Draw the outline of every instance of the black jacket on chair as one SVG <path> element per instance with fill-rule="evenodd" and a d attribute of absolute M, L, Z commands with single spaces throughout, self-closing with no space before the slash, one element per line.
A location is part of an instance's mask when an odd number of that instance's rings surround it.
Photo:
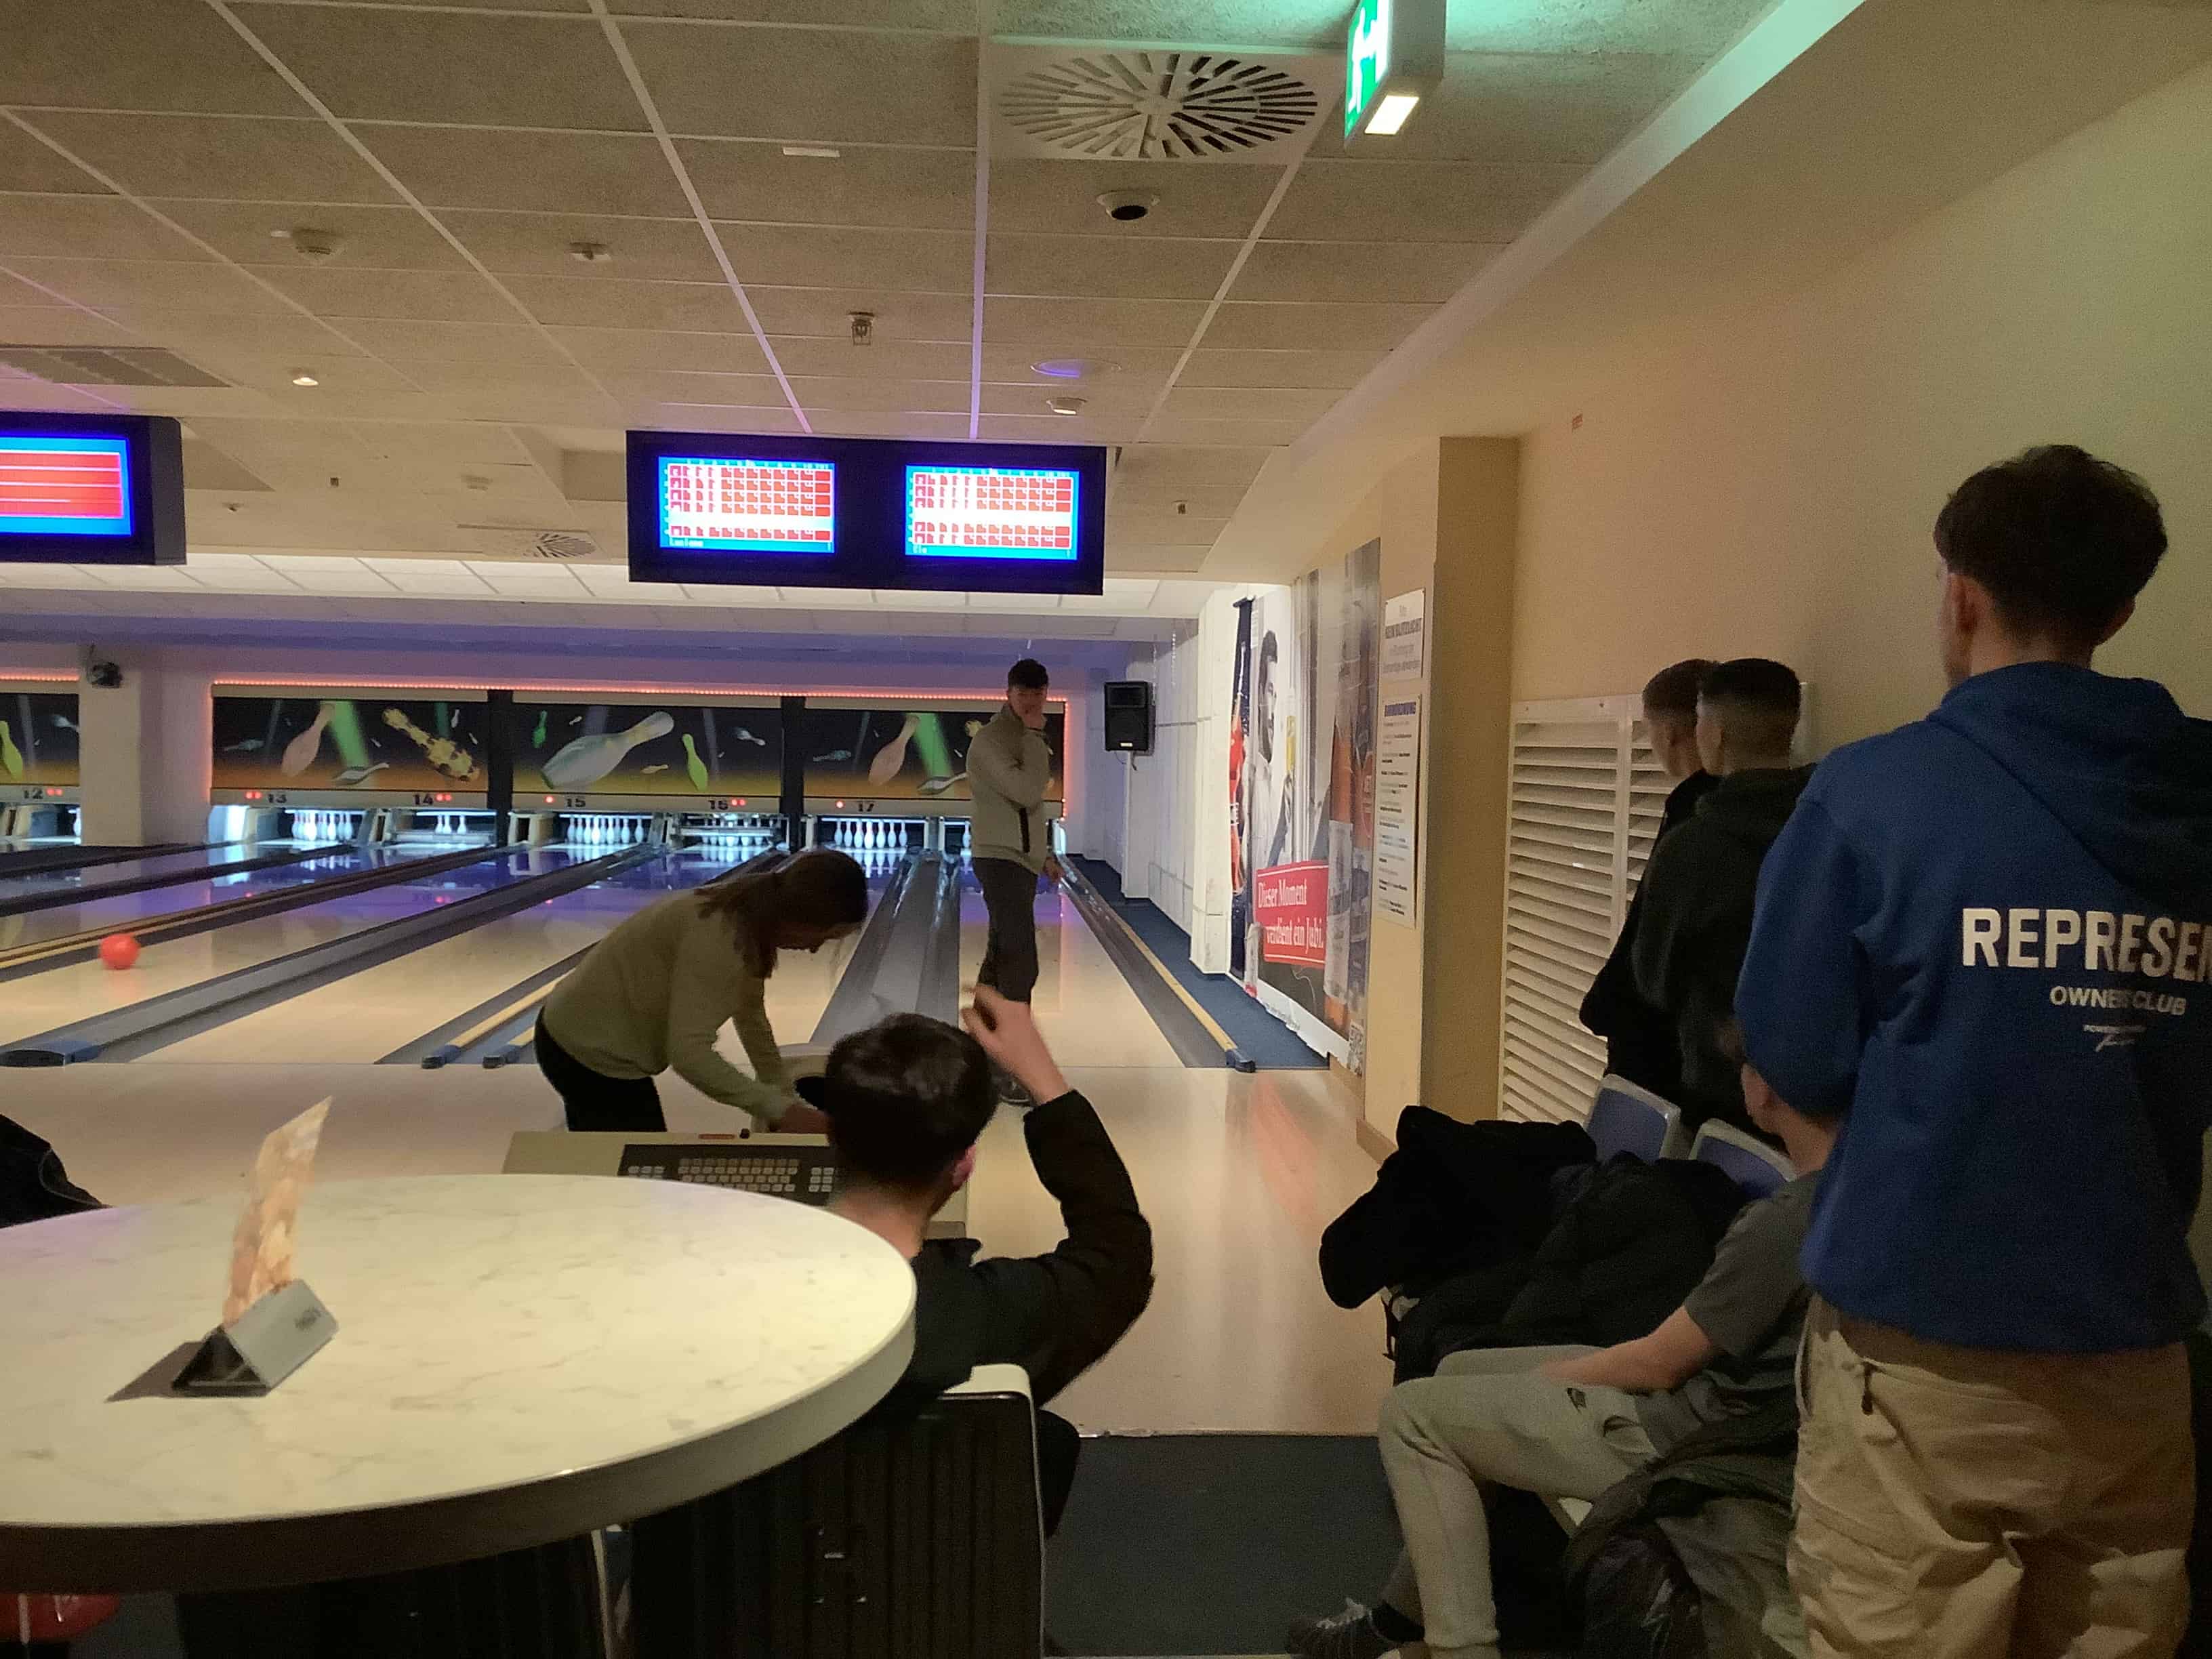
<path fill-rule="evenodd" d="M 1580 1125 L 1497 1121 L 1462 1122 L 1428 1108 L 1410 1105 L 1402 1111 L 1396 1129 L 1396 1150 L 1380 1165 L 1375 1184 L 1324 1231 L 1318 1254 L 1324 1289 L 1338 1306 L 1353 1308 L 1388 1288 L 1418 1293 L 1461 1272 L 1518 1261 L 1534 1249 L 1552 1223 L 1550 1177 L 1562 1167 L 1595 1162 L 1595 1146 Z"/>
<path fill-rule="evenodd" d="M 1593 981 L 1579 1011 L 1583 1026 L 1607 1042 L 1607 1070 L 1672 1102 L 1679 1097 L 1681 1084 L 1681 1058 L 1674 1020 L 1638 993 L 1631 955 L 1643 915 L 1644 895 L 1640 886 L 1606 963 Z M 1698 771 L 1675 786 L 1668 799 L 1655 848 L 1694 815 L 1698 806 L 1721 781 L 1709 774 Z"/>
<path fill-rule="evenodd" d="M 99 1201 L 70 1180 L 60 1159 L 48 1141 L 12 1120 L 0 1115 L 0 1227 L 31 1222 L 101 1207 Z"/>

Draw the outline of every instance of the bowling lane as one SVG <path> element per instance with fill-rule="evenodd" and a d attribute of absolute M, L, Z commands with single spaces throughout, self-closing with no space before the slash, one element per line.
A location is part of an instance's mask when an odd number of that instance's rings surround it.
<path fill-rule="evenodd" d="M 527 876 L 562 869 L 581 860 L 565 849 L 518 849 L 472 864 L 332 898 L 273 916 L 239 922 L 148 946 L 135 968 L 118 974 L 94 962 L 51 969 L 0 984 L 0 1042 L 9 1042 L 350 934 L 371 927 L 496 889 Z"/>
<path fill-rule="evenodd" d="M 1071 900 L 1058 890 L 1041 888 L 1036 907 L 1040 975 L 1033 996 L 1032 1012 L 1056 1059 L 1064 1068 L 1135 1066 L 1182 1068 L 1182 1062 Z M 971 872 L 963 872 L 961 975 L 963 988 L 972 985 L 988 940 L 988 914 Z"/>
<path fill-rule="evenodd" d="M 258 847 L 247 843 L 233 843 L 64 869 L 55 869 L 15 876 L 0 875 L 0 904 L 66 895 L 88 885 L 154 878 L 187 879 L 216 865 L 240 861 L 268 853 L 285 850 L 281 843 Z"/>
<path fill-rule="evenodd" d="M 368 849 L 335 848 L 324 856 L 290 864 L 212 878 L 183 878 L 157 888 L 71 903 L 63 903 L 19 915 L 0 916 L 0 949 L 33 945 L 93 930 L 129 931 L 155 917 L 248 896 L 258 896 L 305 886 L 318 880 L 402 864 L 453 848 L 426 845 L 409 845 Z"/>
<path fill-rule="evenodd" d="M 674 891 L 695 888 L 744 863 L 751 853 L 702 847 L 635 867 L 434 945 L 219 1025 L 150 1056 L 162 1063 L 374 1062 L 399 1045 L 593 943 L 638 909 Z M 813 956 L 785 952 L 769 984 L 768 1010 L 781 1041 L 805 1042 L 829 999 L 854 945 L 846 939 Z M 750 1068 L 733 1034 L 726 1027 L 720 1042 L 735 1064 Z M 878 878 L 871 887 L 878 896 L 884 883 Z"/>

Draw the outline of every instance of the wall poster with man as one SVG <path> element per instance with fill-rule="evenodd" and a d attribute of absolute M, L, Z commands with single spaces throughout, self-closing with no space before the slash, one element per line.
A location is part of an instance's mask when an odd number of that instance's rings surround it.
<path fill-rule="evenodd" d="M 1356 1069 L 1363 1069 L 1370 910 L 1380 611 L 1380 543 L 1370 542 L 1342 561 L 1243 604 L 1232 689 L 1231 812 L 1234 884 L 1232 961 L 1246 989 L 1310 1045 Z"/>

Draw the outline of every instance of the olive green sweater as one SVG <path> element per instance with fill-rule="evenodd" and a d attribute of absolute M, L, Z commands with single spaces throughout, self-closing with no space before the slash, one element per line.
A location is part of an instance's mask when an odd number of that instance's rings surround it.
<path fill-rule="evenodd" d="M 696 894 L 683 893 L 659 901 L 621 923 L 555 988 L 541 1014 L 552 1039 L 581 1064 L 609 1078 L 638 1079 L 671 1069 L 712 1098 L 771 1123 L 797 1100 L 764 1008 L 764 981 L 750 970 L 726 918 L 700 916 Z M 750 1077 L 716 1052 L 715 1037 L 724 1023 L 732 1021 L 757 1075 Z"/>

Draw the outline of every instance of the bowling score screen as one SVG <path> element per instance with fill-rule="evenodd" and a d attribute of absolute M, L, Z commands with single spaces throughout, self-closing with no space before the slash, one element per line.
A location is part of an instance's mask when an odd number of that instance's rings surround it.
<path fill-rule="evenodd" d="M 905 470 L 906 552 L 908 556 L 1073 562 L 1077 556 L 1077 507 L 1080 478 L 1073 471 L 940 465 L 910 465 Z"/>
<path fill-rule="evenodd" d="M 662 543 L 667 547 L 790 554 L 832 553 L 836 541 L 835 467 L 829 462 L 733 458 L 663 456 L 659 460 L 659 503 Z"/>

